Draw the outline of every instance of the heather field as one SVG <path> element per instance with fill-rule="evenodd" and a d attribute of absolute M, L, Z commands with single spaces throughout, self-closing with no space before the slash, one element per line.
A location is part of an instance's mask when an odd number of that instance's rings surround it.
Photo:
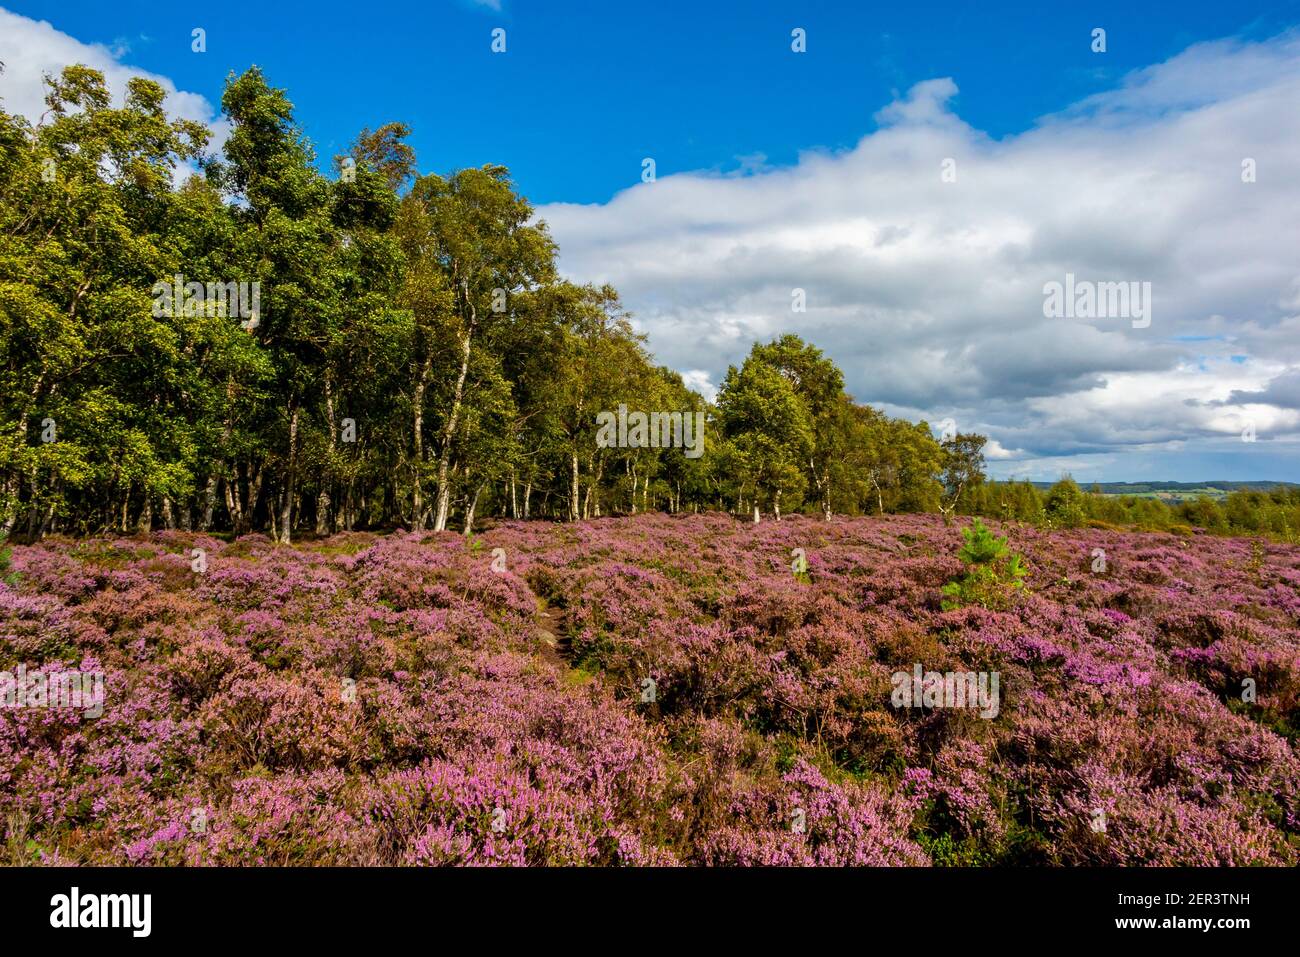
<path fill-rule="evenodd" d="M 1300 548 L 1243 539 L 994 526 L 1027 561 L 1026 586 L 992 609 L 969 603 L 945 611 L 941 587 L 961 574 L 959 527 L 925 516 L 743 523 L 720 515 L 614 517 L 575 525 L 506 522 L 468 540 L 455 534 L 348 534 L 286 548 L 255 534 L 231 542 L 175 531 L 122 539 L 58 540 L 14 548 L 10 581 L 0 585 L 0 668 L 101 670 L 106 678 L 102 717 L 57 708 L 6 708 L 0 721 L 0 816 L 7 863 L 163 864 L 1224 865 L 1295 864 L 1300 853 L 1300 765 L 1295 750 L 1300 674 Z M 997 672 L 1002 700 L 994 718 L 969 709 L 894 707 L 890 675 L 913 670 Z"/>

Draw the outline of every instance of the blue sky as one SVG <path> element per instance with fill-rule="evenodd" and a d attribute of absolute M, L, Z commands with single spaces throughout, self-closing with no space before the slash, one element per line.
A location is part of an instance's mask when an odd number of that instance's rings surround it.
<path fill-rule="evenodd" d="M 884 4 L 747 0 L 743 3 L 500 0 L 499 6 L 465 0 L 370 4 L 327 0 L 309 5 L 247 2 L 146 4 L 77 0 L 8 2 L 3 6 L 86 41 L 126 49 L 125 60 L 217 102 L 228 71 L 257 64 L 290 93 L 302 122 L 324 159 L 342 150 L 360 128 L 394 119 L 407 121 L 424 172 L 499 161 L 511 168 L 523 192 L 536 202 L 600 202 L 639 179 L 642 157 L 655 156 L 660 176 L 687 170 L 737 168 L 745 157 L 763 154 L 771 165 L 793 163 L 802 148 L 851 148 L 873 125 L 872 114 L 900 91 L 933 76 L 953 76 L 962 90 L 954 105 L 971 124 L 996 136 L 1021 132 L 1037 118 L 1110 86 L 1126 71 L 1165 59 L 1197 41 L 1227 35 L 1266 36 L 1300 20 L 1300 3 L 1233 2 L 1052 4 L 1043 2 Z M 1089 31 L 1097 25 L 1109 28 L 1107 57 L 1101 63 L 1089 50 Z M 806 29 L 810 56 L 790 56 L 790 29 Z M 207 30 L 208 53 L 191 54 L 190 31 L 197 26 Z M 490 53 L 490 30 L 506 29 L 507 55 Z"/>
<path fill-rule="evenodd" d="M 553 230 L 569 277 L 616 285 L 657 357 L 707 394 L 754 341 L 793 331 L 820 346 L 843 367 L 851 394 L 895 414 L 990 435 L 989 466 L 995 476 L 1097 480 L 1300 479 L 1300 2 L 900 4 L 738 2 L 645 4 L 515 0 L 369 4 L 316 3 L 305 9 L 246 3 L 158 5 L 0 0 L 0 93 L 8 110 L 39 113 L 41 74 L 73 59 L 104 69 L 116 87 L 132 72 L 150 73 L 174 90 L 172 109 L 223 131 L 216 107 L 226 75 L 255 63 L 288 92 L 325 168 L 362 126 L 408 122 L 423 172 L 503 162 Z M 1153 321 L 1045 317 L 1044 286 L 1069 274 L 1094 282 L 1150 282 Z M 190 52 L 192 28 L 207 30 L 207 53 Z M 807 53 L 791 52 L 792 28 L 807 30 Z M 506 30 L 506 54 L 491 53 L 491 31 Z M 643 158 L 655 158 L 657 181 L 641 183 Z M 1093 28 L 1106 29 L 1106 52 L 1091 50 Z M 805 291 L 807 312 L 792 310 L 793 290 Z M 951 160 L 959 175 L 941 182 L 940 167 Z"/>

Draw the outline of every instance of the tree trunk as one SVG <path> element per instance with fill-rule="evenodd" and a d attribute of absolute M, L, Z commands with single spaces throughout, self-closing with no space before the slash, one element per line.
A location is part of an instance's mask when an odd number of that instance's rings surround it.
<path fill-rule="evenodd" d="M 422 532 L 424 524 L 423 475 L 424 455 L 423 436 L 424 400 L 432 363 L 432 356 L 428 356 L 423 364 L 413 393 L 413 419 L 412 417 L 414 466 L 413 501 L 413 513 L 415 517 L 415 529 Z"/>
<path fill-rule="evenodd" d="M 467 538 L 471 535 L 476 508 L 482 491 L 485 484 L 480 484 L 475 490 L 473 495 L 467 506 L 464 527 L 464 534 Z"/>
<path fill-rule="evenodd" d="M 247 503 L 243 516 L 243 528 L 244 532 L 250 531 L 255 518 L 257 508 L 260 500 L 265 477 L 265 463 L 261 461 L 258 465 L 254 474 L 253 481 L 249 489 Z"/>
<path fill-rule="evenodd" d="M 18 515 L 18 506 L 19 477 L 17 469 L 10 472 L 6 479 L 3 494 L 4 517 L 0 527 L 6 536 L 12 531 Z"/>
<path fill-rule="evenodd" d="M 211 528 L 215 509 L 217 478 L 216 474 L 210 474 L 205 484 L 203 513 L 200 522 L 200 531 L 206 532 Z"/>
<path fill-rule="evenodd" d="M 323 487 L 317 494 L 316 507 L 315 534 L 320 537 L 328 536 L 330 529 L 329 521 L 331 500 L 328 491 Z"/>
<path fill-rule="evenodd" d="M 3 505 L 5 510 L 3 524 L 3 531 L 7 535 L 12 531 L 18 519 L 20 510 L 18 501 L 21 477 L 18 469 L 13 469 L 6 479 Z M 28 432 L 28 416 L 25 409 L 19 418 L 17 428 L 16 447 L 21 448 L 26 445 Z"/>
<path fill-rule="evenodd" d="M 232 531 L 237 535 L 241 533 L 242 525 L 242 506 L 237 483 L 237 477 L 228 474 L 222 484 L 225 503 L 230 517 Z"/>
<path fill-rule="evenodd" d="M 221 492 L 225 495 L 226 503 L 226 514 L 230 516 L 230 531 L 239 534 L 239 516 L 243 509 L 239 501 L 239 485 L 231 485 L 231 477 L 226 475 L 226 480 L 221 483 Z"/>
<path fill-rule="evenodd" d="M 30 538 L 34 541 L 38 541 L 43 538 L 52 521 L 55 507 L 55 503 L 52 499 L 43 509 L 32 508 L 33 519 L 30 529 Z"/>
<path fill-rule="evenodd" d="M 940 508 L 943 518 L 945 526 L 949 526 L 953 519 L 954 514 L 962 492 L 964 488 L 964 483 L 959 484 L 950 504 L 945 508 L 942 497 L 940 499 Z"/>
<path fill-rule="evenodd" d="M 577 450 L 573 448 L 570 455 L 571 471 L 569 517 L 571 521 L 577 521 L 579 517 L 579 497 L 580 493 L 579 482 L 579 462 Z"/>
<path fill-rule="evenodd" d="M 449 470 L 453 439 L 460 412 L 471 353 L 471 343 L 476 324 L 476 312 L 468 294 L 467 283 L 462 279 L 462 289 L 471 317 L 469 326 L 463 338 L 460 368 L 453 396 L 451 412 L 444 431 L 439 463 L 437 508 L 435 520 L 434 531 L 445 531 L 450 505 L 450 493 Z"/>
<path fill-rule="evenodd" d="M 760 524 L 760 513 L 759 506 L 756 498 L 753 507 L 753 524 Z"/>
<path fill-rule="evenodd" d="M 226 415 L 223 421 L 221 445 L 223 457 L 217 461 L 225 464 L 224 456 L 229 448 L 233 430 L 230 412 L 235 400 L 235 382 L 233 376 L 228 376 L 226 390 Z M 208 532 L 212 526 L 216 500 L 216 484 L 219 477 L 216 471 L 209 475 L 205 488 L 203 517 L 201 523 L 201 531 Z M 225 483 L 229 484 L 229 474 L 233 469 L 232 464 L 226 464 L 220 477 Z M 232 523 L 234 513 L 231 511 Z"/>
<path fill-rule="evenodd" d="M 299 417 L 299 408 L 295 403 L 290 410 L 288 454 L 282 500 L 280 507 L 279 527 L 279 541 L 284 544 L 291 543 L 291 520 L 295 496 L 296 466 L 296 447 Z"/>
<path fill-rule="evenodd" d="M 327 373 L 325 379 L 326 410 L 329 436 L 329 465 L 319 477 L 320 485 L 316 501 L 315 532 L 318 537 L 328 536 L 330 530 L 330 512 L 331 500 L 330 489 L 332 484 L 337 453 L 338 431 L 333 396 L 331 376 Z"/>

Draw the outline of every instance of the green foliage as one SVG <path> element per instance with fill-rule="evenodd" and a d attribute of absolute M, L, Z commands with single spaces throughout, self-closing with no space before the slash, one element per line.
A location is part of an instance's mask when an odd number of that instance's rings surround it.
<path fill-rule="evenodd" d="M 1181 515 L 1191 524 L 1209 531 L 1219 533 L 1227 531 L 1229 527 L 1227 517 L 1218 503 L 1206 496 L 1198 496 L 1194 501 L 1187 503 L 1180 511 Z"/>
<path fill-rule="evenodd" d="M 489 165 L 420 177 L 404 123 L 362 130 L 325 176 L 288 96 L 256 68 L 228 77 L 221 104 L 231 130 L 220 154 L 208 153 L 205 127 L 169 116 L 163 87 L 136 77 L 116 103 L 101 72 L 75 64 L 48 79 L 47 111 L 37 124 L 0 110 L 0 448 L 0 526 L 19 538 L 180 526 L 222 533 L 331 531 L 365 525 L 472 529 L 477 516 L 582 518 L 617 512 L 717 508 L 742 514 L 936 512 L 986 516 L 1054 528 L 1135 527 L 1187 535 L 1190 529 L 1300 542 L 1300 487 L 1131 485 L 1112 495 L 1083 491 L 1067 476 L 1043 493 L 1028 482 L 990 482 L 984 477 L 984 436 L 961 434 L 938 443 L 926 424 L 891 418 L 845 394 L 843 373 L 830 358 L 795 334 L 756 344 L 739 368 L 729 369 L 715 407 L 652 359 L 613 288 L 575 285 L 558 278 L 555 243 L 503 166 Z M 646 411 L 700 412 L 708 418 L 703 458 L 686 458 L 679 449 L 597 447 L 595 415 L 622 405 Z M 250 329 L 221 313 L 156 314 L 153 284 L 180 275 L 192 283 L 258 282 L 262 292 L 258 325 Z M 178 169 L 199 171 L 177 186 Z"/>
<path fill-rule="evenodd" d="M 942 442 L 942 458 L 943 470 L 941 480 L 944 490 L 944 496 L 941 508 L 947 522 L 959 504 L 964 494 L 968 494 L 985 480 L 983 450 L 987 440 L 983 435 L 960 433 Z"/>
<path fill-rule="evenodd" d="M 1213 499 L 1203 488 L 1184 501 L 1160 499 L 1174 492 L 1103 493 L 1097 485 L 1085 493 L 1068 477 L 1044 493 L 1028 482 L 987 482 L 967 492 L 957 510 L 963 514 L 991 516 L 1007 521 L 1019 521 L 1048 528 L 1085 527 L 1116 529 L 1128 527 L 1186 535 L 1201 531 L 1216 534 L 1262 536 L 1286 542 L 1295 542 L 1300 525 L 1300 486 L 1237 489 Z"/>
<path fill-rule="evenodd" d="M 585 518 L 620 510 L 728 508 L 745 513 L 935 510 L 962 496 L 982 467 L 982 437 L 971 437 L 964 457 L 939 447 L 926 425 L 891 419 L 847 396 L 841 370 L 816 347 L 791 334 L 754 347 L 741 367 L 730 371 L 715 408 L 651 358 L 614 290 L 560 280 L 548 229 L 497 164 L 419 177 L 407 126 L 398 122 L 362 130 L 325 176 L 288 96 L 256 68 L 228 77 L 220 103 L 231 130 L 219 155 L 208 152 L 205 127 L 168 117 L 162 86 L 136 78 L 116 105 L 101 72 L 71 65 L 49 81 L 48 110 L 37 126 L 0 110 L 0 521 L 20 537 L 179 527 L 239 535 L 258 529 L 280 539 L 369 525 L 446 529 L 455 517 L 469 533 L 477 516 Z M 686 457 L 679 448 L 597 446 L 596 415 L 622 406 L 643 412 L 700 413 L 707 422 L 703 457 Z M 261 295 L 255 324 L 224 309 L 160 309 L 155 286 L 256 283 Z M 175 172 L 188 164 L 199 171 L 177 186 Z"/>
<path fill-rule="evenodd" d="M 982 436 L 962 434 L 939 443 L 926 424 L 893 419 L 845 394 L 843 374 L 828 356 L 793 334 L 755 345 L 739 368 L 730 369 L 713 407 L 672 371 L 656 366 L 612 287 L 578 286 L 558 278 L 554 241 L 501 165 L 421 176 L 401 122 L 363 130 L 325 176 L 288 96 L 255 68 L 229 77 L 221 100 L 230 133 L 220 154 L 208 153 L 205 127 L 169 116 L 163 87 L 136 77 L 116 103 L 101 72 L 75 64 L 48 79 L 47 111 L 37 124 L 0 110 L 0 439 L 0 528 L 19 538 L 178 526 L 235 535 L 261 529 L 285 541 L 301 530 L 323 534 L 360 525 L 472 530 L 477 516 L 581 518 L 646 510 L 730 509 L 741 514 L 934 512 L 989 516 L 1062 529 L 1093 525 L 1254 535 L 1294 542 L 1300 534 L 1300 488 L 1206 488 L 1200 498 L 1179 502 L 1155 485 L 1133 486 L 1134 495 L 1088 494 L 1066 477 L 1044 495 L 1029 484 L 985 481 Z M 702 413 L 707 422 L 703 457 L 687 459 L 680 449 L 596 446 L 596 414 L 624 405 L 633 410 Z M 258 323 L 248 328 L 221 310 L 156 310 L 154 284 L 179 276 L 187 283 L 257 282 L 261 291 Z M 177 171 L 188 166 L 199 171 L 177 186 Z"/>
<path fill-rule="evenodd" d="M 719 393 L 717 422 L 723 434 L 713 463 L 719 492 L 742 514 L 769 512 L 776 516 L 799 507 L 822 515 L 906 511 L 937 511 L 944 507 L 945 486 L 941 480 L 945 467 L 958 468 L 924 424 L 889 418 L 876 409 L 856 403 L 843 390 L 843 374 L 821 351 L 790 334 L 766 344 L 756 344 L 740 369 L 730 368 Z M 970 471 L 960 484 L 982 480 L 982 437 L 966 436 L 971 442 L 964 464 Z"/>
<path fill-rule="evenodd" d="M 793 384 L 780 370 L 752 356 L 740 369 L 730 367 L 719 392 L 718 405 L 723 437 L 732 444 L 736 477 L 742 497 L 748 497 L 757 509 L 765 508 L 779 515 L 783 505 L 787 510 L 798 504 L 808 486 L 804 464 L 813 450 L 813 423 L 807 405 L 801 401 Z"/>
<path fill-rule="evenodd" d="M 8 544 L 6 535 L 0 532 L 0 581 L 10 585 L 16 584 L 19 576 L 11 570 L 12 547 Z"/>
<path fill-rule="evenodd" d="M 992 866 L 998 863 L 994 854 L 974 838 L 968 837 L 957 839 L 950 832 L 936 835 L 921 832 L 916 838 L 921 847 L 927 852 L 935 866 L 966 867 L 983 867 Z"/>
<path fill-rule="evenodd" d="M 967 569 L 965 575 L 943 587 L 943 609 L 949 610 L 968 604 L 977 604 L 987 608 L 1005 608 L 1014 593 L 1024 588 L 1024 578 L 1027 572 L 1022 556 L 1010 551 L 1006 538 L 996 536 L 976 517 L 971 524 L 962 530 L 964 543 L 957 554 Z"/>
<path fill-rule="evenodd" d="M 1071 477 L 1065 476 L 1048 490 L 1044 504 L 1044 509 L 1048 526 L 1055 528 L 1077 528 L 1083 525 L 1086 517 L 1084 503 L 1084 493 Z"/>

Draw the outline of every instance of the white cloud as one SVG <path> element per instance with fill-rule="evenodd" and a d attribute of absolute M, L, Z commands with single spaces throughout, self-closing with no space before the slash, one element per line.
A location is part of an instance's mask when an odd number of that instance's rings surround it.
<path fill-rule="evenodd" d="M 851 393 L 895 413 L 936 422 L 950 415 L 965 428 L 990 434 L 989 460 L 1049 467 L 1132 461 L 1155 450 L 1211 449 L 1237 435 L 1247 417 L 1295 457 L 1300 438 L 1293 383 L 1300 368 L 1300 178 L 1300 123 L 1300 36 L 1287 34 L 1259 44 L 1233 40 L 1196 45 L 1170 60 L 1127 76 L 1117 89 L 1083 101 L 1018 135 L 996 140 L 963 122 L 949 107 L 958 85 L 949 77 L 925 81 L 875 114 L 880 127 L 848 151 L 806 151 L 793 167 L 755 166 L 750 175 L 680 174 L 633 186 L 600 205 L 551 204 L 539 210 L 560 244 L 563 271 L 579 281 L 609 281 L 619 289 L 659 360 L 715 382 L 755 341 L 792 330 L 821 347 L 842 366 Z M 1128 319 L 1045 319 L 1042 286 L 1069 273 L 1094 281 L 1151 281 L 1154 304 L 1151 326 L 1136 329 Z M 793 288 L 806 291 L 807 313 L 791 312 Z M 1258 181 L 1242 183 L 1242 160 L 1255 159 Z M 942 182 L 942 163 L 956 160 L 957 182 Z"/>
<path fill-rule="evenodd" d="M 999 441 L 995 439 L 990 439 L 984 447 L 983 452 L 986 459 L 991 461 L 1012 459 L 1017 457 L 1016 452 L 1003 447 Z"/>
<path fill-rule="evenodd" d="M 169 78 L 121 63 L 121 59 L 129 53 L 129 44 L 123 39 L 116 39 L 111 48 L 102 44 L 87 44 L 59 31 L 48 22 L 30 19 L 0 8 L 0 61 L 6 66 L 0 77 L 0 105 L 8 112 L 24 116 L 36 124 L 45 111 L 45 75 L 57 76 L 66 65 L 80 63 L 102 72 L 116 103 L 121 104 L 129 78 L 138 76 L 157 81 L 167 93 L 166 108 L 171 115 L 203 124 L 214 132 L 209 149 L 219 149 L 228 134 L 228 125 L 203 95 L 178 90 Z"/>
<path fill-rule="evenodd" d="M 714 384 L 708 371 L 695 369 L 690 369 L 681 373 L 684 384 L 689 388 L 697 392 L 711 402 L 716 400 L 718 386 Z"/>

